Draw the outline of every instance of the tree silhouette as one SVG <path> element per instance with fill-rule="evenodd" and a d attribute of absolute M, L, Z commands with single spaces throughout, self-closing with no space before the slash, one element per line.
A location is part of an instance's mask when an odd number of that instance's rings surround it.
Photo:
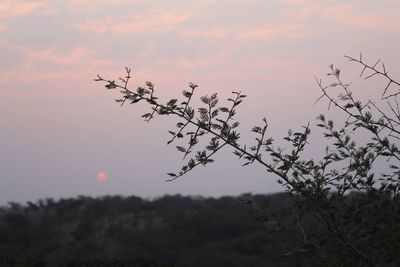
<path fill-rule="evenodd" d="M 399 204 L 400 172 L 399 168 L 400 152 L 397 143 L 400 138 L 400 110 L 398 99 L 400 84 L 389 75 L 384 64 L 379 61 L 372 65 L 365 62 L 360 54 L 359 58 L 345 57 L 363 67 L 360 76 L 366 80 L 380 76 L 385 82 L 379 101 L 368 100 L 363 102 L 355 98 L 350 90 L 350 84 L 343 81 L 338 68 L 330 64 L 328 76 L 332 81 L 327 85 L 317 78 L 317 83 L 322 95 L 317 101 L 324 99 L 328 100 L 328 107 L 343 112 L 348 118 L 338 123 L 328 119 L 323 115 L 319 115 L 317 127 L 323 128 L 323 134 L 328 143 L 323 157 L 316 159 L 309 157 L 304 153 L 311 135 L 311 125 L 304 125 L 300 131 L 289 130 L 287 135 L 283 139 L 286 145 L 285 149 L 275 146 L 275 141 L 267 135 L 268 123 L 264 117 L 261 124 L 250 129 L 256 135 L 255 143 L 250 146 L 239 144 L 240 133 L 235 129 L 240 125 L 235 116 L 238 107 L 247 96 L 239 92 L 232 92 L 232 96 L 227 99 L 228 106 L 220 106 L 217 94 L 200 97 L 203 106 L 196 108 L 192 107 L 191 101 L 198 85 L 189 82 L 189 89 L 182 92 L 183 100 L 174 98 L 165 103 L 161 103 L 155 93 L 155 88 L 153 82 L 146 82 L 145 86 L 132 91 L 128 86 L 131 76 L 131 69 L 126 68 L 126 76 L 117 82 L 98 75 L 95 81 L 104 82 L 107 89 L 120 89 L 121 97 L 115 100 L 120 104 L 144 102 L 149 105 L 151 111 L 141 116 L 149 123 L 155 116 L 172 115 L 177 116 L 176 129 L 169 131 L 171 138 L 168 145 L 182 138 L 186 144 L 176 146 L 177 150 L 183 154 L 186 162 L 177 172 L 168 173 L 170 182 L 181 177 L 199 165 L 208 165 L 214 161 L 213 156 L 224 147 L 231 147 L 235 155 L 243 160 L 243 165 L 257 163 L 265 167 L 266 171 L 276 175 L 277 180 L 292 197 L 294 201 L 288 212 L 263 213 L 262 209 L 254 208 L 260 212 L 260 218 L 271 223 L 277 229 L 293 232 L 293 241 L 287 255 L 299 255 L 303 262 L 312 262 L 326 266 L 398 266 L 400 262 L 398 255 L 400 248 L 400 221 Z M 208 145 L 199 148 L 200 138 L 208 138 Z M 287 221 L 283 218 L 288 215 L 294 220 Z"/>

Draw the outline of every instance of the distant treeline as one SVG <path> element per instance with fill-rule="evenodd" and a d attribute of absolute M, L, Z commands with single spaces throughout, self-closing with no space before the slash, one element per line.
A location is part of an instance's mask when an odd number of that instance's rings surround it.
<path fill-rule="evenodd" d="M 265 219 L 257 220 L 264 209 L 273 210 L 281 210 L 292 202 L 286 193 L 271 195 L 244 195 L 237 197 L 205 198 L 200 197 L 166 196 L 153 200 L 147 200 L 137 197 L 108 196 L 98 198 L 84 197 L 56 200 L 48 199 L 23 205 L 12 203 L 5 207 L 0 208 L 0 266 L 94 266 L 98 267 L 107 266 L 220 266 L 292 266 L 297 259 L 284 257 L 282 253 L 290 236 L 284 232 L 274 231 Z"/>

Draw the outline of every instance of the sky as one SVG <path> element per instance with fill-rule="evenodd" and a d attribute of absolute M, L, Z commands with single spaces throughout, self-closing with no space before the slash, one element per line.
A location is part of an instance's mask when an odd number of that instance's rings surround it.
<path fill-rule="evenodd" d="M 270 193 L 282 190 L 273 177 L 260 166 L 254 165 L 244 167 L 228 148 L 216 156 L 216 163 L 206 168 L 201 167 L 174 182 L 166 182 L 166 173 L 177 170 L 183 165 L 182 158 L 173 145 L 166 146 L 169 137 L 168 130 L 172 130 L 176 122 L 173 118 L 158 118 L 148 124 L 139 116 L 148 111 L 145 105 L 119 106 L 114 100 L 119 94 L 105 89 L 103 85 L 93 81 L 97 74 L 114 80 L 124 75 L 124 66 L 133 68 L 132 88 L 143 85 L 148 80 L 154 82 L 161 100 L 176 97 L 192 82 L 198 84 L 197 97 L 217 92 L 222 101 L 230 96 L 231 91 L 240 91 L 249 96 L 238 110 L 243 144 L 252 142 L 251 127 L 260 123 L 265 115 L 270 123 L 268 134 L 280 141 L 289 128 L 298 129 L 309 122 L 316 125 L 315 117 L 322 112 L 329 113 L 324 102 L 313 105 L 320 93 L 314 77 L 329 81 L 326 75 L 330 63 L 341 68 L 345 79 L 353 82 L 353 89 L 361 99 L 373 96 L 382 89 L 377 81 L 366 83 L 358 78 L 360 68 L 357 64 L 348 62 L 343 55 L 357 56 L 362 52 L 366 61 L 373 64 L 380 57 L 395 78 L 400 76 L 400 2 L 396 0 L 245 0 L 195 0 L 189 1 L 167 0 L 0 0 L 0 203 L 33 201 L 48 197 L 57 199 L 82 195 L 135 195 L 152 198 L 168 194 L 219 196 L 246 193 Z M 317 150 L 322 139 L 315 137 Z"/>

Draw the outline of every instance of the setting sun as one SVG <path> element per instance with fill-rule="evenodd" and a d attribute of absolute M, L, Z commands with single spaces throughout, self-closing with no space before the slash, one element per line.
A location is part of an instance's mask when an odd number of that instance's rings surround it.
<path fill-rule="evenodd" d="M 99 172 L 97 175 L 97 179 L 102 182 L 106 180 L 107 178 L 107 174 L 103 171 Z"/>

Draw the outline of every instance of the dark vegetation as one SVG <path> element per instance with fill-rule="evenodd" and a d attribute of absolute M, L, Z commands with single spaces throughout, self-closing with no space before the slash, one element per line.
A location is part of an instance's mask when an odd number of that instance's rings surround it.
<path fill-rule="evenodd" d="M 126 197 L 112 196 L 98 198 L 82 197 L 55 201 L 51 199 L 23 205 L 12 203 L 0 210 L 1 261 L 0 266 L 112 266 L 280 266 L 290 266 L 296 262 L 296 258 L 282 255 L 289 250 L 285 248 L 292 237 L 288 232 L 277 231 L 276 225 L 265 221 L 265 211 L 280 210 L 290 206 L 291 199 L 286 193 L 265 196 L 261 195 L 243 195 L 239 197 L 203 198 L 195 198 L 179 196 L 167 196 L 150 201 L 135 197 Z"/>

